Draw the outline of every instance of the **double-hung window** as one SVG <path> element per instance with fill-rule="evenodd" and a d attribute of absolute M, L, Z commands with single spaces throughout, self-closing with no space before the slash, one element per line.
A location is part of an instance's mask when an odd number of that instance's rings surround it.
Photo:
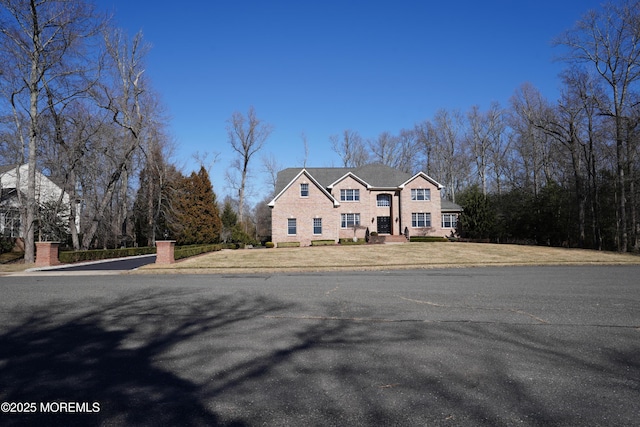
<path fill-rule="evenodd" d="M 412 213 L 412 227 L 415 228 L 431 227 L 431 214 L 429 213 L 424 213 L 420 212 L 422 213 Z"/>
<path fill-rule="evenodd" d="M 421 188 L 417 189 L 411 189 L 411 200 L 416 201 L 429 201 L 430 199 L 430 189 L 424 189 Z"/>
<path fill-rule="evenodd" d="M 341 228 L 349 228 L 360 225 L 360 214 L 358 213 L 344 213 L 342 214 L 341 215 Z"/>
<path fill-rule="evenodd" d="M 343 201 L 359 201 L 360 199 L 359 189 L 341 189 L 340 192 L 340 200 Z"/>
<path fill-rule="evenodd" d="M 313 221 L 313 234 L 316 235 L 321 235 L 322 233 L 322 219 L 320 218 L 314 218 Z"/>
<path fill-rule="evenodd" d="M 295 218 L 290 218 L 286 221 L 288 221 L 288 229 L 287 234 L 290 235 L 296 235 L 297 233 L 297 222 Z"/>
<path fill-rule="evenodd" d="M 307 183 L 301 183 L 300 186 L 300 196 L 303 197 L 308 197 L 309 195 L 309 184 Z"/>
<path fill-rule="evenodd" d="M 456 228 L 457 224 L 457 214 L 442 214 L 442 227 L 445 228 Z"/>

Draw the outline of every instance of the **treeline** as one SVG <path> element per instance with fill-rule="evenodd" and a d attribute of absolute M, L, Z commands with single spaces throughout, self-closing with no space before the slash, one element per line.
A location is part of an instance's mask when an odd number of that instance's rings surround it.
<path fill-rule="evenodd" d="M 208 172 L 204 166 L 186 178 L 173 167 L 169 166 L 166 172 L 158 173 L 158 169 L 144 168 L 140 174 L 140 184 L 131 214 L 132 228 L 130 236 L 138 246 L 153 246 L 156 240 L 176 240 L 178 245 L 206 244 L 224 242 L 255 244 L 255 226 L 250 228 L 251 234 L 245 231 L 246 224 L 240 223 L 236 210 L 235 204 L 229 197 L 222 204 L 222 210 L 212 187 Z"/>
<path fill-rule="evenodd" d="M 25 246 L 25 262 L 34 262 L 34 237 L 44 230 L 52 234 L 60 227 L 49 227 L 38 203 L 35 174 L 42 171 L 60 185 L 70 196 L 70 206 L 62 206 L 62 199 L 48 209 L 54 218 L 67 215 L 68 221 L 65 228 L 75 249 L 119 246 L 128 224 L 133 193 L 139 172 L 145 168 L 165 169 L 170 149 L 170 141 L 162 124 L 165 120 L 162 107 L 148 80 L 144 61 L 149 49 L 140 33 L 130 37 L 115 27 L 89 3 L 79 0 L 58 1 L 0 0 L 0 7 L 0 92 L 0 153 L 5 164 L 29 164 L 28 176 L 19 178 L 27 183 L 26 193 L 18 192 Z"/>
<path fill-rule="evenodd" d="M 25 261 L 34 261 L 34 237 L 67 238 L 74 249 L 148 245 L 159 239 L 176 239 L 182 244 L 248 240 L 269 234 L 269 209 L 263 201 L 252 210 L 245 201 L 249 161 L 272 131 L 270 126 L 256 118 L 252 107 L 246 117 L 235 112 L 228 121 L 229 144 L 238 158 L 229 167 L 229 181 L 239 197 L 220 203 L 213 191 L 206 168 L 185 177 L 171 160 L 175 148 L 164 124 L 169 120 L 150 81 L 145 61 L 149 48 L 140 33 L 130 37 L 83 0 L 0 0 L 0 155 L 4 164 L 30 164 L 26 193 L 18 192 L 25 238 Z M 350 129 L 329 139 L 346 167 L 379 162 L 410 172 L 423 170 L 444 185 L 445 196 L 465 207 L 460 232 L 477 238 L 621 250 L 638 250 L 639 159 L 638 128 L 640 121 L 638 82 L 640 75 L 640 4 L 637 0 L 608 3 L 599 10 L 587 13 L 574 27 L 558 37 L 558 49 L 565 53 L 566 69 L 561 77 L 562 93 L 558 100 L 548 101 L 530 84 L 518 88 L 506 107 L 493 103 L 485 109 L 474 106 L 464 112 L 440 110 L 434 116 L 396 134 L 384 133 L 368 141 Z M 70 204 L 39 205 L 36 196 L 35 170 L 45 172 L 70 195 Z M 264 163 L 273 184 L 278 167 L 273 159 Z"/>
<path fill-rule="evenodd" d="M 25 262 L 34 262 L 34 239 L 61 240 L 75 249 L 110 248 L 154 243 L 157 238 L 176 238 L 180 244 L 217 242 L 228 232 L 239 238 L 247 237 L 234 232 L 235 224 L 222 225 L 215 195 L 205 169 L 185 178 L 171 161 L 174 145 L 164 125 L 168 120 L 158 95 L 150 83 L 145 61 L 149 48 L 140 32 L 132 37 L 112 25 L 110 20 L 90 3 L 80 0 L 0 0 L 0 157 L 4 165 L 29 164 L 29 175 L 18 177 L 27 189 L 17 192 L 25 244 Z M 35 171 L 43 172 L 70 195 L 70 202 L 39 203 Z"/>
<path fill-rule="evenodd" d="M 469 237 L 506 241 L 619 250 L 640 250 L 638 214 L 640 179 L 639 141 L 640 109 L 638 83 L 640 76 L 640 1 L 624 1 L 605 4 L 600 10 L 588 12 L 576 25 L 557 38 L 556 43 L 567 66 L 561 76 L 561 94 L 558 100 L 546 100 L 533 85 L 525 84 L 517 89 L 505 108 L 494 102 L 485 111 L 475 105 L 465 112 L 440 110 L 431 118 L 393 135 L 386 132 L 366 141 L 355 131 L 348 130 L 331 138 L 332 148 L 340 155 L 345 166 L 356 166 L 372 162 L 379 162 L 410 172 L 422 170 L 443 184 L 445 197 L 464 206 L 460 233 Z"/>

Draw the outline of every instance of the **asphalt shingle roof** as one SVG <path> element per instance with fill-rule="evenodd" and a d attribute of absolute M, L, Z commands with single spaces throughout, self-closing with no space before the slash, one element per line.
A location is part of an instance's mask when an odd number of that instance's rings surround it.
<path fill-rule="evenodd" d="M 350 172 L 357 177 L 373 187 L 378 188 L 393 188 L 398 187 L 414 176 L 412 175 L 382 164 L 370 164 L 357 168 L 331 167 L 320 168 L 314 167 L 304 168 L 323 188 L 327 189 L 331 185 Z M 288 168 L 279 172 L 277 176 L 275 194 L 277 195 L 304 169 L 302 168 Z M 450 201 L 442 199 L 442 211 L 463 211 L 460 206 Z"/>
<path fill-rule="evenodd" d="M 398 187 L 412 177 L 412 175 L 398 170 L 382 164 L 370 164 L 357 168 L 345 168 L 341 167 L 333 168 L 305 168 L 308 173 L 321 185 L 326 188 L 350 172 L 373 187 L 384 188 L 389 188 Z M 278 173 L 276 185 L 276 194 L 279 194 L 296 176 L 303 168 L 287 168 Z"/>
<path fill-rule="evenodd" d="M 0 175 L 1 175 L 12 170 L 16 169 L 17 165 L 0 165 Z"/>

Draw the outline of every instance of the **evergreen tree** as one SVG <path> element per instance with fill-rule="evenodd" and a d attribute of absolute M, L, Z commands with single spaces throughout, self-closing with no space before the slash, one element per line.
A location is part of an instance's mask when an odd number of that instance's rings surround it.
<path fill-rule="evenodd" d="M 161 167 L 152 167 L 148 165 L 140 172 L 139 181 L 139 187 L 134 204 L 134 222 L 136 241 L 139 246 L 153 246 L 155 241 L 173 237 L 177 233 L 172 233 L 176 228 L 177 219 L 174 212 L 174 201 L 176 193 L 184 179 L 181 173 L 172 164 L 162 164 Z"/>
<path fill-rule="evenodd" d="M 488 200 L 477 185 L 474 185 L 461 194 L 459 194 L 459 200 L 464 210 L 460 218 L 459 225 L 460 229 L 459 234 L 463 236 L 475 239 L 488 238 L 494 237 L 495 231 L 495 213 L 492 209 Z"/>
<path fill-rule="evenodd" d="M 227 199 L 224 204 L 223 212 L 221 217 L 222 225 L 225 230 L 230 230 L 234 228 L 237 224 L 238 220 L 238 216 L 233 208 L 231 201 Z"/>
<path fill-rule="evenodd" d="M 183 179 L 175 203 L 176 218 L 179 219 L 175 237 L 179 245 L 216 243 L 220 241 L 220 236 L 222 225 L 216 200 L 216 196 L 214 192 L 206 169 L 202 166 L 198 173 L 193 172 L 188 178 Z"/>

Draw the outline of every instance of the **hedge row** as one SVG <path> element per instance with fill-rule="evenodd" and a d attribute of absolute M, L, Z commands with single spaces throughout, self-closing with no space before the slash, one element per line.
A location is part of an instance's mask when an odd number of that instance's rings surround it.
<path fill-rule="evenodd" d="M 367 243 L 365 239 L 360 238 L 356 241 L 354 242 L 352 238 L 342 238 L 338 240 L 341 245 L 362 245 Z"/>
<path fill-rule="evenodd" d="M 446 242 L 450 241 L 448 239 L 444 237 L 432 236 L 411 236 L 410 238 L 410 242 Z"/>
<path fill-rule="evenodd" d="M 208 244 L 206 245 L 195 245 L 183 246 L 175 247 L 174 252 L 174 259 L 176 260 L 190 257 L 198 255 L 209 252 L 219 251 L 225 248 L 237 249 L 236 244 Z"/>
<path fill-rule="evenodd" d="M 77 251 L 64 251 L 59 253 L 59 261 L 62 263 L 72 263 L 76 262 L 100 260 L 107 259 L 125 257 L 144 255 L 156 253 L 156 247 L 139 247 L 137 248 L 110 249 Z"/>
<path fill-rule="evenodd" d="M 335 240 L 315 240 L 311 241 L 311 246 L 320 246 L 335 245 Z"/>
<path fill-rule="evenodd" d="M 277 242 L 277 247 L 280 248 L 301 247 L 300 246 L 300 242 L 279 242 L 278 244 Z"/>

